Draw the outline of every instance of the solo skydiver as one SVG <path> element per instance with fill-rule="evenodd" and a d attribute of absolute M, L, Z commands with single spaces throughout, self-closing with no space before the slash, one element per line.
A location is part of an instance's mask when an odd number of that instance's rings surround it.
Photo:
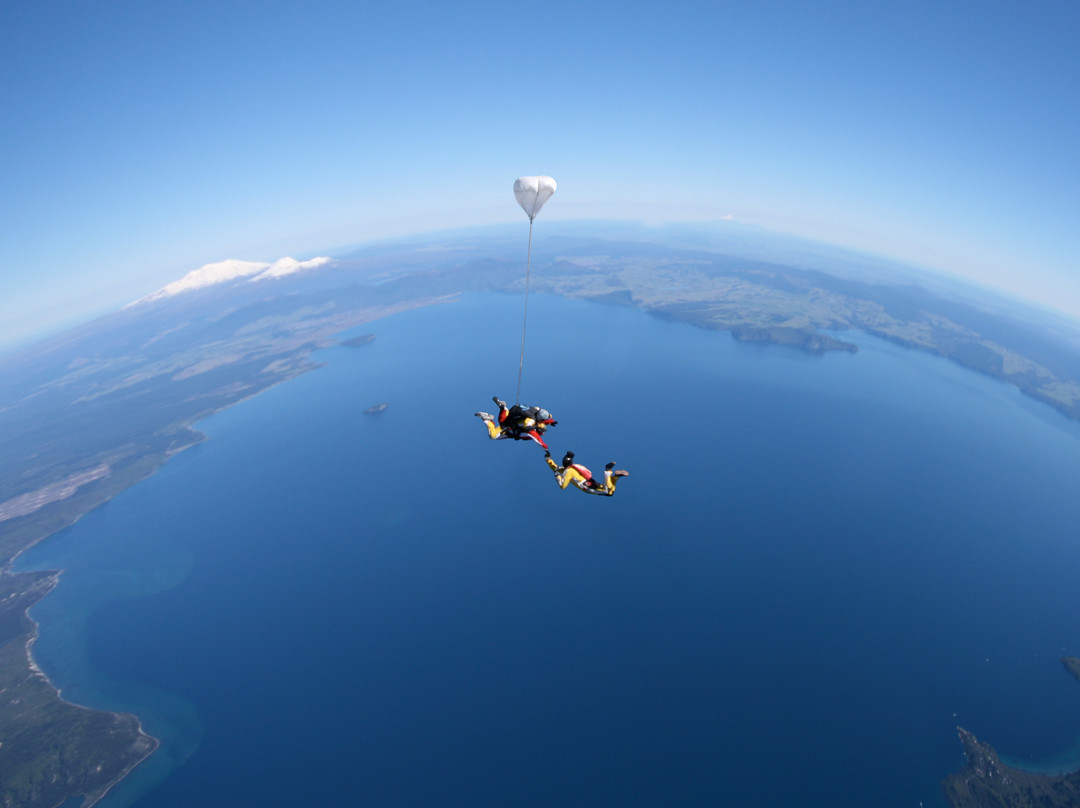
<path fill-rule="evenodd" d="M 609 462 L 605 467 L 604 478 L 602 483 L 594 479 L 591 471 L 582 465 L 574 463 L 574 453 L 568 450 L 559 466 L 551 458 L 550 451 L 545 451 L 545 461 L 555 474 L 556 481 L 561 489 L 565 489 L 572 484 L 581 491 L 590 494 L 604 496 L 614 496 L 617 478 L 629 476 L 629 472 L 624 470 L 614 470 L 615 462 Z"/>
<path fill-rule="evenodd" d="M 558 425 L 556 421 L 547 410 L 536 406 L 524 407 L 518 404 L 508 407 L 506 402 L 494 395 L 493 400 L 499 407 L 498 416 L 483 412 L 474 413 L 483 420 L 488 430 L 489 438 L 493 440 L 506 439 L 524 440 L 532 439 L 547 451 L 548 447 L 541 437 L 549 426 Z"/>

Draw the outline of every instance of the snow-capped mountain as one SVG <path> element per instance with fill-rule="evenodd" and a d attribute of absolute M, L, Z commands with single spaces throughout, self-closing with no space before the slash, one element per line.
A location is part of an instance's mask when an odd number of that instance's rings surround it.
<path fill-rule="evenodd" d="M 276 261 L 251 280 L 256 281 L 281 277 L 303 271 L 320 268 L 332 263 L 333 259 L 326 257 L 320 257 L 301 262 L 289 257 L 284 257 Z"/>
<path fill-rule="evenodd" d="M 254 281 L 278 278 L 304 271 L 320 268 L 333 263 L 333 259 L 326 257 L 313 258 L 306 261 L 297 261 L 290 257 L 284 257 L 272 263 L 246 261 L 231 259 L 205 265 L 188 273 L 180 279 L 169 284 L 156 291 L 133 302 L 129 306 L 147 303 L 213 285 L 245 278 Z"/>

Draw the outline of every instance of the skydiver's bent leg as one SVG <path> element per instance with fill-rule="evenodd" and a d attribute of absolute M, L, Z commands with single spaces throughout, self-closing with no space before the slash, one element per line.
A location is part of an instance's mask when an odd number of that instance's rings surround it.
<path fill-rule="evenodd" d="M 490 439 L 495 440 L 503 436 L 503 432 L 502 428 L 496 421 L 494 416 L 485 412 L 478 412 L 474 415 L 481 418 L 487 428 Z"/>
<path fill-rule="evenodd" d="M 499 407 L 499 412 L 497 418 L 498 424 L 504 424 L 509 414 L 509 409 L 505 401 L 501 400 L 497 396 L 493 396 L 493 400 Z"/>
<path fill-rule="evenodd" d="M 613 470 L 614 462 L 610 462 L 605 467 L 603 483 L 594 478 L 588 479 L 582 477 L 581 482 L 575 481 L 575 485 L 585 493 L 602 496 L 614 496 L 617 479 L 625 476 L 629 476 L 629 472 L 622 470 Z"/>
<path fill-rule="evenodd" d="M 587 490 L 589 483 L 589 478 L 583 475 L 579 470 L 572 465 L 565 468 L 562 475 L 563 481 L 560 487 L 565 488 L 571 484 L 582 490 Z"/>
<path fill-rule="evenodd" d="M 615 493 L 617 480 L 621 477 L 629 476 L 629 472 L 622 470 L 611 470 L 615 463 L 609 463 L 605 469 L 604 483 L 601 491 L 604 495 L 611 496 Z"/>

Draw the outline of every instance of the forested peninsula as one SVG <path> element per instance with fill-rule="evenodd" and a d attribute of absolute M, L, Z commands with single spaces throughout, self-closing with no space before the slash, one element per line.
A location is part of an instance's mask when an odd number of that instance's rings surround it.
<path fill-rule="evenodd" d="M 1008 766 L 1001 761 L 993 747 L 979 740 L 967 730 L 958 727 L 958 732 L 967 760 L 966 768 L 948 777 L 943 784 L 946 796 L 953 808 L 1072 808 L 1080 804 L 1080 771 L 1053 775 L 1035 774 Z M 1080 658 L 1066 657 L 1061 660 L 1067 670 L 1080 681 Z"/>

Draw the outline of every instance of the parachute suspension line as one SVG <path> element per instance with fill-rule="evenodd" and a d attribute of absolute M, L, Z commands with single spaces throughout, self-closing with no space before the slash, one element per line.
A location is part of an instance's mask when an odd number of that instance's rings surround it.
<path fill-rule="evenodd" d="M 521 352 L 519 363 L 519 372 L 515 402 L 516 404 L 520 404 L 520 392 L 525 346 L 529 287 L 531 260 L 531 245 L 533 226 L 533 218 L 530 216 L 530 223 L 528 249 L 525 300 Z"/>

